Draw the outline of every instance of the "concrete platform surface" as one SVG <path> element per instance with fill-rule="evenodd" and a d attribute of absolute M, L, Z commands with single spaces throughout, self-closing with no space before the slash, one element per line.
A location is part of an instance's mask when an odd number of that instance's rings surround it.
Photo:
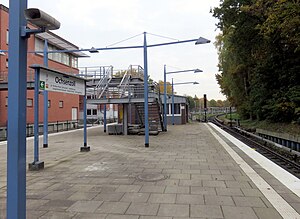
<path fill-rule="evenodd" d="M 58 218 L 89 219 L 173 219 L 200 218 L 259 219 L 300 218 L 300 198 L 262 167 L 217 131 L 211 125 L 199 124 L 194 124 L 175 126 L 169 126 L 166 133 L 161 133 L 157 136 L 150 136 L 150 148 L 144 148 L 144 136 L 132 136 L 108 135 L 103 132 L 103 127 L 93 127 L 88 130 L 88 144 L 91 150 L 87 152 L 79 152 L 83 144 L 83 131 L 79 130 L 61 134 L 49 135 L 49 148 L 44 148 L 40 140 L 40 160 L 45 162 L 45 169 L 37 171 L 27 171 L 27 219 Z M 3 142 L 0 146 L 0 218 L 6 218 L 6 146 Z M 33 140 L 29 139 L 27 145 L 28 150 L 27 164 L 33 161 Z M 274 193 L 278 201 L 284 201 L 284 207 L 278 210 L 275 202 L 269 199 Z M 269 186 L 261 188 L 262 182 Z M 289 213 L 281 213 L 287 209 Z M 273 192 L 268 195 L 269 189 Z"/>

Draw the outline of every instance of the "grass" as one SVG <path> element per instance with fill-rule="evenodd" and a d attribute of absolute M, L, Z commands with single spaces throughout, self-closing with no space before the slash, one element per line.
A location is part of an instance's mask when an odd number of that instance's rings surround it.
<path fill-rule="evenodd" d="M 291 123 L 272 123 L 267 121 L 247 120 L 241 120 L 238 114 L 236 113 L 232 113 L 232 119 L 240 119 L 240 123 L 241 127 L 248 129 L 262 129 L 274 132 L 281 133 L 288 133 L 288 134 L 300 136 L 300 125 Z M 229 120 L 230 119 L 230 115 L 228 114 L 225 116 L 220 117 L 218 118 L 223 119 L 225 118 Z"/>

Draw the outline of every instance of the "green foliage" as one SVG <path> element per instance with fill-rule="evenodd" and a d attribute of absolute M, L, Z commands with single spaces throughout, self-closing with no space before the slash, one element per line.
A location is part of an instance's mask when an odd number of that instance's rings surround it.
<path fill-rule="evenodd" d="M 215 76 L 220 86 L 222 93 L 226 95 L 231 104 L 237 107 L 239 113 L 243 118 L 286 122 L 299 121 L 300 95 L 299 81 L 300 77 L 300 0 L 279 0 L 275 1 L 263 0 L 222 0 L 220 6 L 213 9 L 213 16 L 219 19 L 217 26 L 223 32 L 216 39 L 215 45 L 219 53 L 219 65 L 220 73 Z"/>
<path fill-rule="evenodd" d="M 126 74 L 131 75 L 131 77 L 144 79 L 144 75 L 143 71 L 137 70 L 139 69 L 131 68 L 133 69 L 125 70 L 121 70 L 117 72 L 112 76 L 117 77 L 122 77 Z M 154 82 L 153 79 L 152 80 L 148 74 L 148 83 L 151 84 Z"/>
<path fill-rule="evenodd" d="M 186 96 L 187 98 L 187 100 L 191 110 L 199 110 L 199 109 L 204 107 L 204 100 L 203 98 L 199 98 L 195 95 L 194 97 L 190 96 Z M 229 107 L 230 105 L 229 101 L 227 100 L 221 101 L 223 100 L 218 100 L 210 99 L 212 100 L 208 100 L 208 107 Z"/>
<path fill-rule="evenodd" d="M 166 82 L 166 93 L 168 94 L 172 94 L 172 87 L 170 82 Z M 159 82 L 159 85 L 160 93 L 164 93 L 164 81 L 159 80 L 158 84 Z"/>
<path fill-rule="evenodd" d="M 213 99 L 212 99 L 208 102 L 208 106 L 211 107 L 217 107 L 217 101 Z"/>

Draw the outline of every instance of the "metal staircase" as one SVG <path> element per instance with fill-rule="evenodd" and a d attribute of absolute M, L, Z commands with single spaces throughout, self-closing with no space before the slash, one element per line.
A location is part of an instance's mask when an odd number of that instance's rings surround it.
<path fill-rule="evenodd" d="M 89 99 L 89 103 L 94 104 L 108 103 L 117 104 L 129 104 L 135 107 L 130 107 L 131 113 L 130 115 L 134 114 L 136 117 L 135 122 L 130 124 L 136 128 L 135 133 L 143 134 L 145 126 L 144 122 L 145 118 L 144 111 L 144 92 L 143 69 L 139 66 L 136 67 L 130 66 L 128 70 L 121 76 L 113 76 L 112 71 L 106 71 L 101 75 L 102 77 L 98 79 L 97 83 L 91 81 L 89 88 L 89 95 L 92 97 Z M 150 134 L 157 134 L 164 129 L 163 122 L 163 111 L 161 99 L 160 100 L 159 85 L 156 83 L 149 84 L 148 102 L 148 114 L 149 128 Z"/>
<path fill-rule="evenodd" d="M 149 131 L 153 133 L 151 134 L 159 134 L 157 133 L 163 130 L 163 126 L 162 115 L 160 111 L 160 108 L 158 100 L 154 101 L 156 102 L 148 103 L 148 115 L 149 127 Z M 134 103 L 135 107 L 139 120 L 141 127 L 145 128 L 144 122 L 145 118 L 144 109 L 144 103 Z"/>

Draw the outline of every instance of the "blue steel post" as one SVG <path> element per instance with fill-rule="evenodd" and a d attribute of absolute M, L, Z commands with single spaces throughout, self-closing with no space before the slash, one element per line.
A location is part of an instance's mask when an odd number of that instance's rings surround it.
<path fill-rule="evenodd" d="M 148 115 L 148 71 L 147 54 L 147 45 L 146 36 L 146 32 L 144 32 L 144 43 L 143 47 L 144 51 L 144 113 L 145 137 L 145 147 L 149 147 L 149 132 Z"/>
<path fill-rule="evenodd" d="M 35 69 L 35 79 L 34 84 L 35 88 L 34 89 L 34 162 L 33 162 L 34 164 L 39 161 L 39 77 L 40 71 L 39 69 Z"/>
<path fill-rule="evenodd" d="M 105 103 L 104 105 L 104 116 L 103 114 L 104 118 L 104 132 L 106 132 L 107 125 L 107 121 L 106 116 L 107 118 L 106 113 L 107 108 Z M 104 96 L 104 99 L 106 99 L 106 96 Z"/>
<path fill-rule="evenodd" d="M 167 92 L 166 77 L 166 65 L 164 65 L 164 131 L 167 131 Z"/>
<path fill-rule="evenodd" d="M 83 97 L 83 121 L 84 119 L 83 123 L 84 127 L 83 126 L 84 136 L 84 143 L 83 147 L 80 148 L 81 153 L 82 152 L 86 152 L 90 151 L 90 146 L 87 146 L 87 106 L 86 89 L 86 83 L 85 86 L 85 93 Z"/>
<path fill-rule="evenodd" d="M 48 147 L 48 91 L 44 90 L 43 95 L 44 93 L 44 109 L 43 126 L 43 147 L 46 148 Z M 47 67 L 48 67 L 48 43 L 46 39 L 45 38 L 44 47 L 44 66 Z"/>
<path fill-rule="evenodd" d="M 87 112 L 86 114 L 87 110 L 87 106 L 86 101 L 87 103 L 86 97 L 86 93 L 84 96 L 84 107 L 83 111 L 85 112 L 83 112 L 84 118 L 84 147 L 88 146 L 87 145 Z"/>
<path fill-rule="evenodd" d="M 27 0 L 20 1 L 10 0 L 9 3 L 9 47 L 8 57 L 9 61 L 8 66 L 8 129 L 7 154 L 7 216 L 8 219 L 26 219 L 26 97 L 27 99 L 26 92 L 27 90 L 26 85 L 27 73 L 26 75 L 27 59 L 27 39 L 21 37 L 21 27 L 26 25 L 27 23 L 24 17 L 24 10 L 27 9 Z"/>
<path fill-rule="evenodd" d="M 174 90 L 173 77 L 172 80 L 172 125 L 176 124 L 174 122 Z"/>
<path fill-rule="evenodd" d="M 37 170 L 44 169 L 44 162 L 40 161 L 39 160 L 39 95 L 40 79 L 39 81 L 40 75 L 40 68 L 35 68 L 35 72 L 34 89 L 34 161 L 31 163 L 29 163 L 29 170 L 33 171 Z"/>

